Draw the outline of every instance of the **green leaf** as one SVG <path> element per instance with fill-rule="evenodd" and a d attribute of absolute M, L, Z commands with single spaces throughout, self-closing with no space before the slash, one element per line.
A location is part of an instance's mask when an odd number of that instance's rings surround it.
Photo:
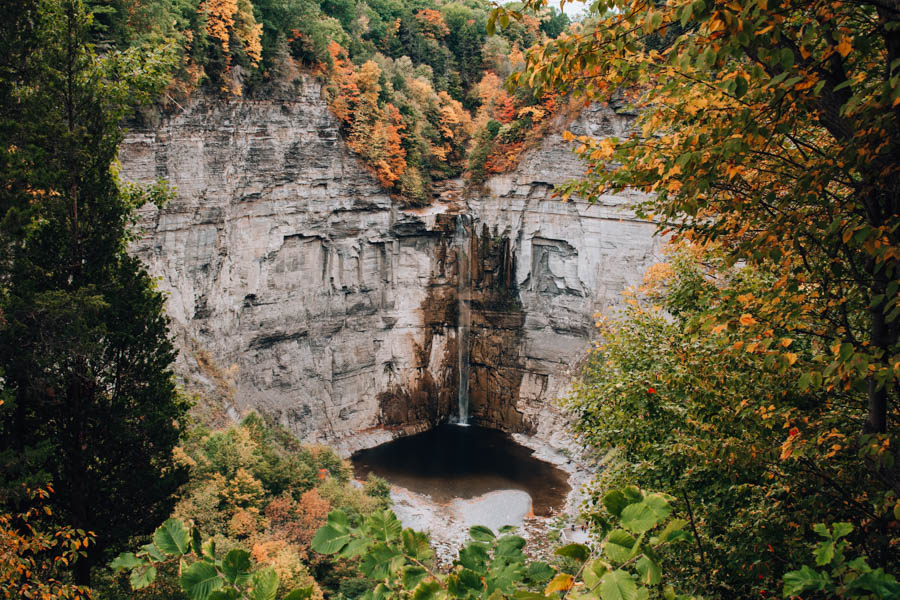
<path fill-rule="evenodd" d="M 793 52 L 790 48 L 782 48 L 780 55 L 780 63 L 783 69 L 790 69 L 794 64 L 795 58 Z"/>
<path fill-rule="evenodd" d="M 687 25 L 688 21 L 692 18 L 693 7 L 691 4 L 687 4 L 683 7 L 680 18 L 680 23 L 683 29 Z"/>
<path fill-rule="evenodd" d="M 747 79 L 741 76 L 737 76 L 735 80 L 735 90 L 734 94 L 738 99 L 744 96 L 748 90 L 748 84 Z"/>
<path fill-rule="evenodd" d="M 364 538 L 354 538 L 339 551 L 339 556 L 347 558 L 354 558 L 361 555 L 369 546 L 369 540 Z"/>
<path fill-rule="evenodd" d="M 360 570 L 369 577 L 373 579 L 384 579 L 393 569 L 393 564 L 394 560 L 401 556 L 398 550 L 384 543 L 377 543 L 366 553 L 360 566 Z"/>
<path fill-rule="evenodd" d="M 234 584 L 236 583 L 241 584 L 245 582 L 249 576 L 249 572 L 251 565 L 249 552 L 239 548 L 235 548 L 228 552 L 222 562 L 222 569 L 228 582 Z"/>
<path fill-rule="evenodd" d="M 518 528 L 518 527 L 511 525 L 503 525 L 498 531 L 499 534 L 506 534 L 515 532 Z"/>
<path fill-rule="evenodd" d="M 818 544 L 814 550 L 814 554 L 816 561 L 816 565 L 819 566 L 830 564 L 834 557 L 835 551 L 835 546 L 833 541 L 825 541 Z"/>
<path fill-rule="evenodd" d="M 315 535 L 311 543 L 311 547 L 317 552 L 321 554 L 333 554 L 339 551 L 347 545 L 350 541 L 350 533 L 346 531 L 341 531 L 329 524 L 319 529 Z"/>
<path fill-rule="evenodd" d="M 153 542 L 161 551 L 169 555 L 182 556 L 188 552 L 190 545 L 190 535 L 183 522 L 177 519 L 168 519 L 156 530 L 153 536 Z"/>
<path fill-rule="evenodd" d="M 784 588 L 783 592 L 785 597 L 794 596 L 807 591 L 820 591 L 824 590 L 830 581 L 828 577 L 814 570 L 805 564 L 800 570 L 788 572 L 783 576 Z"/>
<path fill-rule="evenodd" d="M 677 539 L 685 538 L 688 533 L 682 529 L 687 525 L 687 521 L 680 519 L 671 519 L 659 534 L 658 537 L 659 542 L 671 542 Z"/>
<path fill-rule="evenodd" d="M 476 542 L 470 542 L 463 547 L 459 552 L 458 562 L 463 566 L 474 571 L 480 571 L 489 557 L 488 549 L 483 544 Z"/>
<path fill-rule="evenodd" d="M 452 577 L 448 582 L 451 591 L 454 595 L 463 596 L 467 594 L 467 589 L 474 590 L 480 594 L 486 588 L 481 576 L 471 569 L 463 568 L 458 573 L 454 581 Z"/>
<path fill-rule="evenodd" d="M 620 569 L 608 573 L 604 576 L 599 589 L 599 595 L 602 600 L 637 600 L 638 596 L 637 586 L 631 575 Z"/>
<path fill-rule="evenodd" d="M 582 578 L 589 589 L 593 589 L 599 584 L 601 579 L 608 571 L 612 570 L 609 564 L 599 559 L 595 559 L 584 566 Z"/>
<path fill-rule="evenodd" d="M 403 585 L 406 589 L 411 590 L 415 588 L 427 575 L 427 570 L 420 566 L 414 565 L 405 567 L 402 572 L 402 579 Z"/>
<path fill-rule="evenodd" d="M 602 500 L 603 504 L 610 513 L 617 517 L 621 514 L 622 511 L 629 503 L 622 492 L 618 490 L 613 490 L 604 495 Z"/>
<path fill-rule="evenodd" d="M 204 561 L 192 563 L 189 567 L 182 569 L 182 574 L 180 580 L 182 588 L 191 600 L 206 600 L 211 592 L 220 588 L 224 583 L 223 579 L 219 576 L 214 566 Z"/>
<path fill-rule="evenodd" d="M 833 525 L 833 539 L 837 540 L 846 536 L 850 534 L 853 530 L 853 526 L 849 523 L 844 522 L 840 522 Z"/>
<path fill-rule="evenodd" d="M 437 582 L 431 581 L 433 582 L 423 582 L 417 587 L 415 589 L 412 595 L 412 600 L 433 600 L 437 598 L 441 591 L 441 585 Z"/>
<path fill-rule="evenodd" d="M 610 559 L 616 562 L 625 562 L 630 558 L 632 549 L 635 542 L 635 538 L 625 531 L 618 528 L 610 533 L 603 547 L 605 552 Z"/>
<path fill-rule="evenodd" d="M 202 556 L 206 559 L 213 561 L 215 560 L 215 555 L 216 551 L 215 544 L 215 540 L 211 538 L 202 544 Z"/>
<path fill-rule="evenodd" d="M 717 57 L 717 53 L 715 49 L 711 46 L 707 46 L 700 58 L 701 60 L 701 68 L 708 68 L 714 65 L 716 61 Z"/>
<path fill-rule="evenodd" d="M 329 525 L 336 530 L 344 533 L 349 532 L 350 526 L 348 515 L 340 510 L 334 510 L 329 513 L 327 517 L 327 525 Z"/>
<path fill-rule="evenodd" d="M 487 527 L 481 525 L 477 525 L 469 528 L 469 535 L 473 540 L 483 542 L 489 542 L 495 539 L 495 534 Z"/>
<path fill-rule="evenodd" d="M 666 499 L 658 494 L 648 494 L 639 502 L 628 506 L 623 509 L 621 514 L 622 524 L 635 533 L 642 533 L 651 529 L 665 520 L 671 513 L 671 507 Z"/>
<path fill-rule="evenodd" d="M 644 502 L 628 505 L 622 512 L 621 519 L 622 525 L 635 533 L 643 533 L 655 527 L 658 523 L 655 515 L 651 509 Z"/>
<path fill-rule="evenodd" d="M 398 539 L 401 535 L 402 529 L 402 525 L 393 512 L 388 509 L 383 511 L 374 513 L 366 519 L 366 530 L 373 538 L 379 541 L 388 542 Z"/>
<path fill-rule="evenodd" d="M 207 600 L 237 600 L 238 596 L 237 591 L 231 588 L 222 589 L 216 590 L 210 593 Z"/>
<path fill-rule="evenodd" d="M 545 562 L 541 561 L 534 561 L 529 563 L 525 575 L 528 581 L 535 584 L 539 584 L 549 581 L 555 574 L 555 570 Z"/>
<path fill-rule="evenodd" d="M 525 539 L 519 536 L 506 535 L 498 540 L 495 552 L 495 556 L 509 559 L 523 556 L 522 555 L 522 550 L 526 544 Z"/>
<path fill-rule="evenodd" d="M 516 590 L 512 596 L 517 600 L 548 600 L 548 597 L 543 594 L 524 590 Z"/>
<path fill-rule="evenodd" d="M 298 588 L 294 590 L 285 596 L 283 600 L 307 600 L 312 597 L 314 590 L 314 586 L 305 586 L 307 587 Z"/>
<path fill-rule="evenodd" d="M 659 565 L 644 554 L 636 563 L 635 568 L 639 575 L 640 582 L 646 585 L 655 585 L 661 582 L 661 571 Z"/>
<path fill-rule="evenodd" d="M 644 499 L 644 495 L 638 487 L 633 485 L 628 485 L 623 488 L 623 493 L 625 497 L 629 504 L 642 501 Z"/>
<path fill-rule="evenodd" d="M 137 557 L 132 553 L 121 553 L 117 558 L 110 562 L 109 567 L 117 572 L 123 570 L 130 570 L 146 563 L 145 561 Z"/>
<path fill-rule="evenodd" d="M 584 545 L 576 543 L 571 543 L 557 549 L 555 552 L 556 555 L 562 556 L 573 559 L 581 563 L 585 562 L 590 555 L 590 549 Z"/>
<path fill-rule="evenodd" d="M 159 550 L 153 543 L 147 544 L 141 547 L 142 552 L 151 558 L 155 562 L 163 562 L 167 559 L 166 555 Z"/>
<path fill-rule="evenodd" d="M 878 569 L 861 574 L 850 582 L 846 587 L 847 597 L 854 598 L 869 594 L 874 594 L 877 598 L 890 599 L 900 598 L 900 585 L 892 575 L 885 573 L 882 567 Z"/>
<path fill-rule="evenodd" d="M 276 595 L 279 583 L 279 578 L 274 569 L 269 566 L 258 571 L 254 572 L 250 580 L 251 589 L 249 595 L 250 600 L 275 600 Z"/>
<path fill-rule="evenodd" d="M 133 590 L 137 590 L 142 589 L 150 585 L 155 579 L 157 573 L 155 567 L 152 566 L 140 567 L 132 571 L 129 578 L 130 583 Z"/>
<path fill-rule="evenodd" d="M 404 552 L 409 556 L 421 561 L 433 557 L 433 551 L 428 542 L 428 538 L 426 534 L 407 528 L 402 531 L 402 540 Z"/>

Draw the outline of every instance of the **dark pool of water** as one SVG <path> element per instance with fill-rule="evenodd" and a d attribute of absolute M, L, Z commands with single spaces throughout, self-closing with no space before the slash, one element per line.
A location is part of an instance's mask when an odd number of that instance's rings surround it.
<path fill-rule="evenodd" d="M 473 426 L 443 425 L 419 434 L 401 438 L 370 449 L 359 451 L 351 457 L 356 476 L 364 479 L 371 471 L 392 483 L 429 496 L 437 502 L 447 502 L 456 498 L 471 498 L 492 491 L 513 489 L 526 491 L 532 498 L 534 513 L 539 516 L 547 516 L 561 509 L 570 490 L 567 474 L 553 465 L 534 457 L 532 450 L 517 443 L 507 433 Z"/>

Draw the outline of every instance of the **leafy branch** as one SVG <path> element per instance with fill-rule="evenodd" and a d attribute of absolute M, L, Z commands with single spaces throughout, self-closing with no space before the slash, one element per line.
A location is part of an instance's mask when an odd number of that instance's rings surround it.
<path fill-rule="evenodd" d="M 148 587 L 155 581 L 158 565 L 173 560 L 179 560 L 179 579 L 181 587 L 190 600 L 274 600 L 279 586 L 279 577 L 273 568 L 267 567 L 253 570 L 249 552 L 239 548 L 232 549 L 221 560 L 216 557 L 215 541 L 211 539 L 204 540 L 196 527 L 189 528 L 179 519 L 169 519 L 156 530 L 150 543 L 145 545 L 136 553 L 127 552 L 119 555 L 110 565 L 116 572 L 129 571 L 131 587 L 136 590 Z M 296 589 L 285 596 L 283 600 L 308 600 L 312 595 L 312 587 Z"/>

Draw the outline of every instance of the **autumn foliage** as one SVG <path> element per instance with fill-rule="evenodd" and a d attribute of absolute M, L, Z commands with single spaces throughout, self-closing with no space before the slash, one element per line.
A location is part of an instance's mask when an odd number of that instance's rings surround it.
<path fill-rule="evenodd" d="M 53 491 L 50 486 L 28 492 L 29 504 L 22 512 L 0 514 L 0 598 L 9 599 L 18 598 L 40 600 L 89 600 L 92 592 L 86 587 L 70 583 L 68 570 L 74 562 L 83 557 L 88 546 L 93 543 L 93 534 L 79 530 L 52 525 L 52 511 L 45 502 Z"/>

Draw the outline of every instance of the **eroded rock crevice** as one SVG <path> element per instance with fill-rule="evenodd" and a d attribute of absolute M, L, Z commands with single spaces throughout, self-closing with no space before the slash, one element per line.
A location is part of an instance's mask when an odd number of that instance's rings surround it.
<path fill-rule="evenodd" d="M 565 204 L 552 197 L 552 186 L 580 175 L 582 166 L 556 134 L 525 156 L 515 171 L 489 179 L 483 190 L 464 198 L 459 182 L 444 182 L 432 207 L 400 211 L 356 157 L 345 148 L 318 84 L 309 78 L 291 98 L 267 101 L 195 99 L 182 111 L 131 131 L 121 148 L 122 175 L 137 182 L 167 177 L 178 195 L 166 208 L 143 207 L 140 225 L 145 233 L 132 247 L 168 295 L 168 310 L 181 354 L 178 369 L 188 389 L 222 397 L 231 415 L 252 408 L 269 414 L 305 441 L 327 442 L 348 451 L 448 421 L 459 413 L 461 337 L 467 338 L 468 396 L 470 422 L 514 432 L 535 433 L 549 440 L 564 428 L 553 400 L 565 392 L 576 364 L 592 343 L 594 313 L 617 304 L 621 289 L 638 282 L 645 268 L 658 259 L 652 224 L 634 219 L 627 210 L 629 197 L 611 196 L 594 205 L 573 201 Z M 622 135 L 628 120 L 600 107 L 589 109 L 570 129 L 576 133 Z M 466 308 L 467 336 L 461 336 L 460 306 Z"/>

